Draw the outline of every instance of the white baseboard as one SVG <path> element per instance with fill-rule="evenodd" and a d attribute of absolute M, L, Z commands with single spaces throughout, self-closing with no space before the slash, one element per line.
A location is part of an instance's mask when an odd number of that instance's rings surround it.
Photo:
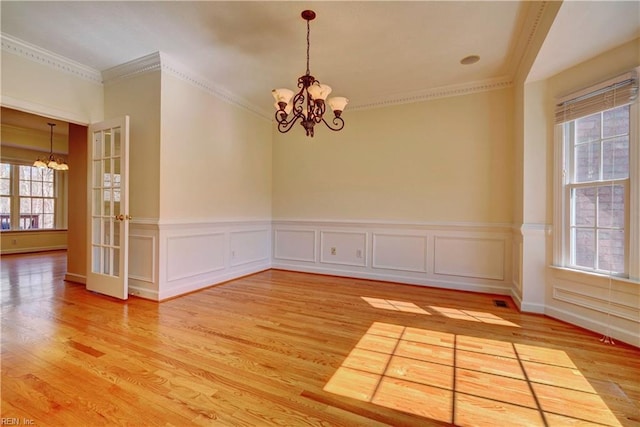
<path fill-rule="evenodd" d="M 155 301 L 159 301 L 158 291 L 149 289 L 148 288 L 132 285 L 130 284 L 128 287 L 128 294 L 134 296 Z"/>
<path fill-rule="evenodd" d="M 620 328 L 614 325 L 609 325 L 597 320 L 579 315 L 575 313 L 554 307 L 546 306 L 545 310 L 545 314 L 551 317 L 595 332 L 601 334 L 607 334 L 615 340 L 619 340 L 633 346 L 640 347 L 640 335 L 637 330 L 629 330 Z"/>
<path fill-rule="evenodd" d="M 509 295 L 509 290 L 502 286 L 494 286 L 483 284 L 476 284 L 468 282 L 445 281 L 440 279 L 436 279 L 409 277 L 395 274 L 388 275 L 364 271 L 360 272 L 348 270 L 343 270 L 318 266 L 306 266 L 296 265 L 279 262 L 273 262 L 270 268 L 318 274 L 374 280 L 403 284 L 422 286 L 464 291 L 505 295 Z"/>
<path fill-rule="evenodd" d="M 67 272 L 64 277 L 64 280 L 76 283 L 82 284 L 86 284 L 86 276 L 73 273 L 69 273 Z"/>
<path fill-rule="evenodd" d="M 245 276 L 267 270 L 271 268 L 270 263 L 265 262 L 241 269 L 233 269 L 233 271 L 220 271 L 218 274 L 214 273 L 178 286 L 163 290 L 157 296 L 157 300 L 161 301 L 204 289 L 225 282 Z"/>
<path fill-rule="evenodd" d="M 64 245 L 59 245 L 57 246 L 36 247 L 32 247 L 17 249 L 3 249 L 0 251 L 0 255 L 5 255 L 16 254 L 27 253 L 44 252 L 49 251 L 66 250 L 68 246 Z"/>

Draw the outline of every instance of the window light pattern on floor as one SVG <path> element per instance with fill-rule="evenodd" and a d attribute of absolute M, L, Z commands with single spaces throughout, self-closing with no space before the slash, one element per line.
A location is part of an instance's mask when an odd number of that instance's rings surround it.
<path fill-rule="evenodd" d="M 424 314 L 429 315 L 429 313 L 415 304 L 410 302 L 399 301 L 368 297 L 360 297 L 365 301 L 369 303 L 372 307 L 394 311 L 408 312 L 413 313 Z"/>
<path fill-rule="evenodd" d="M 436 420 L 461 425 L 479 425 L 540 426 L 577 424 L 622 425 L 564 351 L 533 346 L 376 322 L 368 330 L 325 386 L 325 391 Z"/>
<path fill-rule="evenodd" d="M 504 319 L 492 313 L 475 311 L 471 310 L 432 306 L 428 306 L 428 311 L 411 302 L 403 301 L 389 300 L 380 298 L 366 297 L 362 296 L 361 298 L 375 308 L 383 309 L 392 311 L 396 311 L 429 315 L 435 314 L 454 319 L 472 321 L 497 325 L 520 327 L 519 325 Z"/>

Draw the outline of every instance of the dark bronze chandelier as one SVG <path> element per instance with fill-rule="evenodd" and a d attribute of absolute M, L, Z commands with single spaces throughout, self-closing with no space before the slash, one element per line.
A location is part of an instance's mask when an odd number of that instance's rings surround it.
<path fill-rule="evenodd" d="M 38 157 L 36 161 L 34 162 L 33 167 L 44 169 L 49 168 L 49 169 L 67 171 L 65 170 L 69 170 L 69 165 L 60 158 L 56 159 L 53 153 L 53 128 L 57 125 L 53 123 L 47 123 L 50 128 L 50 154 L 48 158 L 42 158 Z"/>
<path fill-rule="evenodd" d="M 276 101 L 274 105 L 276 109 L 275 118 L 278 124 L 278 130 L 282 133 L 288 132 L 298 120 L 304 128 L 307 136 L 313 137 L 315 124 L 322 122 L 331 130 L 336 131 L 343 129 L 344 123 L 341 114 L 349 101 L 346 97 L 335 97 L 326 99 L 332 90 L 328 85 L 322 84 L 310 74 L 309 63 L 309 49 L 310 21 L 317 17 L 313 10 L 306 10 L 301 13 L 302 18 L 307 21 L 307 37 L 306 74 L 298 78 L 297 86 L 301 89 L 294 96 L 294 91 L 284 88 L 271 90 Z M 327 103 L 335 115 L 329 124 L 324 118 Z"/>

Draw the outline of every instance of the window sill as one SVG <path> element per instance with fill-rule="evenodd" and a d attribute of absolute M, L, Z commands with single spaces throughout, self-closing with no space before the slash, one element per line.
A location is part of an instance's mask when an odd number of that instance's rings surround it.
<path fill-rule="evenodd" d="M 66 229 L 38 229 L 16 230 L 0 230 L 0 233 L 4 234 L 17 233 L 33 233 L 54 232 L 65 232 L 69 231 L 65 228 Z"/>
<path fill-rule="evenodd" d="M 638 279 L 616 276 L 612 276 L 605 274 L 574 269 L 560 266 L 551 265 L 548 267 L 552 270 L 555 277 L 560 279 L 583 282 L 587 284 L 600 285 L 608 283 L 611 278 L 611 282 L 640 285 L 640 280 Z"/>

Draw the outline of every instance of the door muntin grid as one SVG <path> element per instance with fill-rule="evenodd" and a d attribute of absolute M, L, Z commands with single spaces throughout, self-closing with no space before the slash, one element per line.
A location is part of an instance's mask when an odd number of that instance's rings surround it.
<path fill-rule="evenodd" d="M 121 208 L 121 140 L 122 136 L 120 127 L 116 127 L 94 132 L 92 140 L 92 175 L 91 182 L 92 214 L 91 271 L 95 273 L 118 277 L 120 273 L 121 229 L 123 222 L 122 217 L 124 213 Z"/>

